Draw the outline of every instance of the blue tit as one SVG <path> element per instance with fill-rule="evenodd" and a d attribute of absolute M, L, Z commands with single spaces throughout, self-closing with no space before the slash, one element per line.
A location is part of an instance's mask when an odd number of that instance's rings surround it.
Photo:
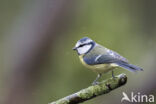
<path fill-rule="evenodd" d="M 84 37 L 78 41 L 73 49 L 74 50 L 76 50 L 83 65 L 89 69 L 90 69 L 98 74 L 98 75 L 95 80 L 94 80 L 92 84 L 94 85 L 98 83 L 98 79 L 100 78 L 103 73 L 108 73 L 106 72 L 112 71 L 112 77 L 115 78 L 114 74 L 113 73 L 113 69 L 118 68 L 116 67 L 121 67 L 130 71 L 134 72 L 138 71 L 142 71 L 143 69 L 137 66 L 130 64 L 129 63 L 127 59 L 120 55 L 118 53 L 111 50 L 102 46 L 91 39 L 87 37 Z"/>

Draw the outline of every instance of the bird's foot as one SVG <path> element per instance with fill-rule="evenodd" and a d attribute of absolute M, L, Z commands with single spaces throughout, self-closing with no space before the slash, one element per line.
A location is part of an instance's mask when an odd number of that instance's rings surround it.
<path fill-rule="evenodd" d="M 115 79 L 119 77 L 113 76 L 112 76 L 113 80 L 117 80 Z"/>
<path fill-rule="evenodd" d="M 94 85 L 98 85 L 100 83 L 98 82 L 94 82 L 92 83 L 93 87 Z"/>

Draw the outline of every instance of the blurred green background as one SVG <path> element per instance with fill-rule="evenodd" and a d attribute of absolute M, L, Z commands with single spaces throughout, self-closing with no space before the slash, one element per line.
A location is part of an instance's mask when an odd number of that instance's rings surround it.
<path fill-rule="evenodd" d="M 92 0 L 80 0 L 76 1 L 72 0 L 44 0 L 46 1 L 38 0 L 16 0 L 12 1 L 8 0 L 1 0 L 0 7 L 0 44 L 1 49 L 0 54 L 1 58 L 0 83 L 1 101 L 6 104 L 31 104 L 45 104 L 63 97 L 78 91 L 89 86 L 95 78 L 96 74 L 82 66 L 78 58 L 78 55 L 72 49 L 77 41 L 81 38 L 87 36 L 94 40 L 98 43 L 119 53 L 128 59 L 131 63 L 139 66 L 143 68 L 144 72 L 132 73 L 123 69 L 117 69 L 114 74 L 126 73 L 128 77 L 128 81 L 126 85 L 109 93 L 83 103 L 84 104 L 104 104 L 102 103 L 111 104 L 121 104 L 122 92 L 129 94 L 132 92 L 140 92 L 143 94 L 152 94 L 156 95 L 156 85 L 155 81 L 156 67 L 156 25 L 156 6 L 155 8 L 156 1 L 152 0 L 98 0 L 100 1 Z M 103 75 L 102 80 L 111 77 L 111 73 Z M 41 56 L 44 56 L 43 60 Z"/>

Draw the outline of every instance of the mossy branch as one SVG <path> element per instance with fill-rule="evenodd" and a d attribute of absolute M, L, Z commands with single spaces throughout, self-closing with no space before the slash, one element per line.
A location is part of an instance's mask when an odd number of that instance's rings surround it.
<path fill-rule="evenodd" d="M 103 81 L 98 84 L 99 85 L 90 86 L 87 88 L 80 90 L 80 91 L 68 96 L 58 100 L 54 102 L 48 104 L 77 104 L 88 100 L 100 95 L 108 93 L 112 90 L 113 90 L 125 84 L 126 84 L 127 80 L 127 78 L 125 74 L 121 74 L 119 75 L 118 75 L 114 78 L 116 79 L 111 78 Z"/>

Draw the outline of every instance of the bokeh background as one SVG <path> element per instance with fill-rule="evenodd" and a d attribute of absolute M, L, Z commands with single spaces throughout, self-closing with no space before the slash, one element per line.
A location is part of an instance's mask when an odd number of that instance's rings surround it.
<path fill-rule="evenodd" d="M 156 12 L 156 6 L 155 8 L 156 1 L 152 0 L 77 0 L 4 0 L 0 0 L 0 54 L 1 58 L 0 61 L 1 65 L 0 76 L 0 104 L 46 104 L 53 101 L 78 91 L 89 86 L 95 78 L 96 74 L 82 66 L 76 53 L 71 49 L 80 38 L 87 36 L 94 40 L 98 43 L 119 53 L 128 59 L 131 63 L 142 67 L 144 70 L 143 72 L 133 73 L 123 69 L 117 69 L 114 74 L 126 73 L 128 77 L 128 81 L 126 85 L 119 88 L 107 94 L 98 97 L 83 103 L 84 104 L 121 104 L 122 92 L 126 92 L 129 96 L 132 91 L 136 93 L 141 92 L 141 94 L 152 94 L 156 95 L 156 85 L 155 81 L 156 67 Z M 111 77 L 111 73 L 103 75 L 102 80 Z"/>

